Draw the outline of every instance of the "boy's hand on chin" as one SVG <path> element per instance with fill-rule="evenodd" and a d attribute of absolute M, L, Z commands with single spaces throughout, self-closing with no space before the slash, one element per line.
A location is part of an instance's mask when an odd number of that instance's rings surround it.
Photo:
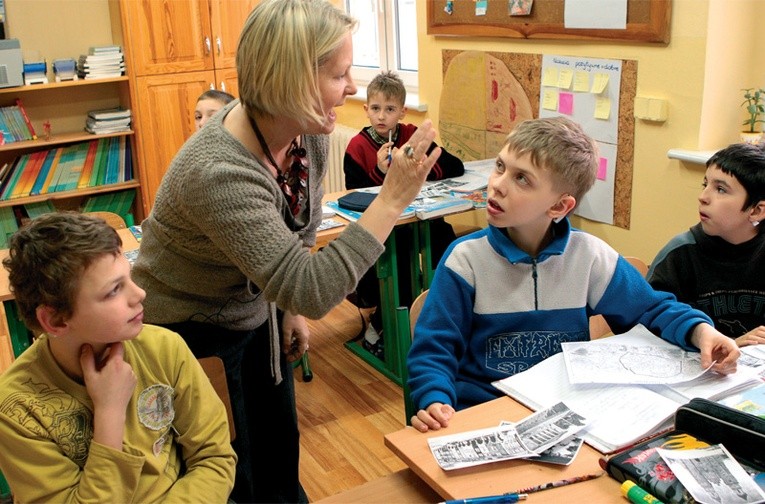
<path fill-rule="evenodd" d="M 83 377 L 87 391 L 93 401 L 95 409 L 105 409 L 123 413 L 124 412 L 136 386 L 137 380 L 130 364 L 124 361 L 124 346 L 122 342 L 117 342 L 108 345 L 101 357 L 101 362 L 97 362 L 92 346 L 88 344 L 83 345 L 81 349 L 80 362 L 83 373 Z"/>

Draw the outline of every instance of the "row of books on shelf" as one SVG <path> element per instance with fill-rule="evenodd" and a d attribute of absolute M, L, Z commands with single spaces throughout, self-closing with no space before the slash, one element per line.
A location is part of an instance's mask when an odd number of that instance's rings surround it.
<path fill-rule="evenodd" d="M 124 55 L 120 46 L 100 46 L 90 48 L 87 55 L 81 55 L 78 60 L 77 65 L 78 77 L 85 79 L 92 79 L 118 77 L 124 74 L 125 69 Z"/>
<path fill-rule="evenodd" d="M 88 141 L 48 150 L 38 151 L 22 155 L 0 168 L 0 200 L 7 200 L 57 192 L 124 182 L 133 179 L 132 157 L 129 137 L 121 136 Z"/>
<path fill-rule="evenodd" d="M 0 107 L 0 145 L 15 142 L 33 140 L 37 139 L 37 135 L 20 99 L 16 99 L 16 104 L 4 107 Z"/>
<path fill-rule="evenodd" d="M 28 220 L 36 218 L 44 214 L 58 211 L 51 201 L 47 200 L 39 202 L 29 203 L 23 205 L 0 207 L 0 248 L 8 248 L 10 237 Z M 106 211 L 115 213 L 123 217 L 127 222 L 132 222 L 132 208 L 135 197 L 135 189 L 129 189 L 121 191 L 95 195 L 88 197 L 81 206 L 80 211 L 85 212 Z"/>

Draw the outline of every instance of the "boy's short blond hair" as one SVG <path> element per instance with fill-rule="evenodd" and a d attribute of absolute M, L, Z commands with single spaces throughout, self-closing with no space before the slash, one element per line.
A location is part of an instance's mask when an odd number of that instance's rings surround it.
<path fill-rule="evenodd" d="M 519 156 L 529 154 L 534 165 L 550 170 L 556 187 L 569 193 L 579 202 L 595 182 L 598 167 L 599 155 L 597 145 L 583 130 L 579 124 L 567 118 L 556 117 L 526 120 L 517 125 L 506 139 L 505 146 L 512 152 Z"/>
<path fill-rule="evenodd" d="M 394 71 L 384 71 L 374 77 L 367 87 L 367 98 L 380 94 L 382 94 L 387 100 L 397 100 L 402 107 L 406 103 L 406 89 L 403 81 Z"/>
<path fill-rule="evenodd" d="M 60 212 L 43 215 L 34 219 L 11 236 L 9 257 L 3 260 L 3 265 L 9 272 L 9 283 L 22 319 L 28 328 L 37 331 L 43 331 L 36 317 L 37 306 L 49 306 L 65 319 L 73 315 L 83 273 L 96 260 L 106 255 L 117 256 L 121 251 L 122 242 L 117 232 L 101 218 L 75 212 Z"/>
<path fill-rule="evenodd" d="M 323 117 L 318 80 L 319 69 L 341 45 L 345 36 L 357 26 L 355 20 L 325 0 L 264 0 L 253 9 L 244 25 L 240 37 L 236 57 L 240 101 L 250 115 L 256 113 L 271 116 L 287 116 L 297 119 L 303 127 L 311 123 L 322 123 Z"/>

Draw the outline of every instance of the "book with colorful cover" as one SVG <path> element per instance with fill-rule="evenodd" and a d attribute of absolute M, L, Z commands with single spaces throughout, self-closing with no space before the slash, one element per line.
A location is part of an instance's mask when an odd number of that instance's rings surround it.
<path fill-rule="evenodd" d="M 76 189 L 86 160 L 89 148 L 89 142 L 83 142 L 74 145 L 75 148 L 67 166 L 67 170 L 63 173 L 59 182 L 59 191 L 67 191 Z"/>
<path fill-rule="evenodd" d="M 0 132 L 2 135 L 2 142 L 0 142 L 0 145 L 7 143 L 12 143 L 16 141 L 11 130 L 5 119 L 3 114 L 0 113 Z"/>
<path fill-rule="evenodd" d="M 30 158 L 30 154 L 24 154 L 18 158 L 18 162 L 16 164 L 10 177 L 11 177 L 2 194 L 0 199 L 5 200 L 9 199 L 20 179 L 23 173 L 24 169 Z"/>
<path fill-rule="evenodd" d="M 448 194 L 440 194 L 422 198 L 418 198 L 410 205 L 415 209 L 415 214 L 418 219 L 425 220 L 432 219 L 441 216 L 466 211 L 472 209 L 473 205 L 472 201 L 464 199 L 460 197 L 455 197 Z"/>
<path fill-rule="evenodd" d="M 13 182 L 15 178 L 17 178 L 19 173 L 17 169 L 24 156 L 19 156 L 14 159 L 8 168 L 3 178 L 2 189 L 0 192 L 0 200 L 4 200 L 7 199 L 7 193 L 8 195 L 10 190 L 9 188 Z"/>
<path fill-rule="evenodd" d="M 119 151 L 120 145 L 119 137 L 110 137 L 109 154 L 104 182 L 104 184 L 113 184 L 118 182 L 119 157 L 120 153 Z"/>
<path fill-rule="evenodd" d="M 59 154 L 60 149 L 53 149 L 46 151 L 46 155 L 39 173 L 30 191 L 30 195 L 34 196 L 40 194 L 49 175 L 54 162 Z"/>
<path fill-rule="evenodd" d="M 98 140 L 98 145 L 93 168 L 90 175 L 89 187 L 94 187 L 99 185 L 100 177 L 104 170 L 104 167 L 107 161 L 110 138 L 102 138 Z"/>
<path fill-rule="evenodd" d="M 601 466 L 607 471 L 610 476 L 620 482 L 632 481 L 664 503 L 691 503 L 695 502 L 689 493 L 672 472 L 657 452 L 657 448 L 678 450 L 683 449 L 693 449 L 706 447 L 710 445 L 689 434 L 673 430 L 648 441 L 639 444 L 600 461 Z"/>
<path fill-rule="evenodd" d="M 14 142 L 22 141 L 24 139 L 21 132 L 17 129 L 16 122 L 11 114 L 10 107 L 0 107 L 0 114 L 2 114 L 3 121 L 9 130 L 13 138 Z"/>
<path fill-rule="evenodd" d="M 59 165 L 62 154 L 64 151 L 64 147 L 60 147 L 55 150 L 55 156 L 49 169 L 46 178 L 43 183 L 42 187 L 39 194 L 47 194 L 50 190 L 51 184 L 53 181 Z"/>
<path fill-rule="evenodd" d="M 14 123 L 14 126 L 19 135 L 21 140 L 25 141 L 33 139 L 32 134 L 28 128 L 21 113 L 20 108 L 16 105 L 12 105 L 7 108 L 11 116 Z"/>
<path fill-rule="evenodd" d="M 745 412 L 761 418 L 765 418 L 765 382 L 757 386 L 719 400 L 719 403 L 737 410 Z"/>
<path fill-rule="evenodd" d="M 29 196 L 32 188 L 39 174 L 48 151 L 37 151 L 32 153 L 30 159 L 25 168 L 21 178 L 18 183 L 16 188 L 11 196 L 12 199 L 22 197 Z"/>
<path fill-rule="evenodd" d="M 89 142 L 88 149 L 84 165 L 77 184 L 77 188 L 84 188 L 89 186 L 90 180 L 98 149 L 99 140 L 93 140 Z"/>
<path fill-rule="evenodd" d="M 30 120 L 22 103 L 21 99 L 17 98 L 15 102 L 27 128 L 31 136 L 31 139 L 38 139 L 34 128 Z"/>
<path fill-rule="evenodd" d="M 56 166 L 47 192 L 51 193 L 62 191 L 65 181 L 65 173 L 67 173 L 70 165 L 77 149 L 77 145 L 75 144 L 64 147 L 58 163 Z"/>

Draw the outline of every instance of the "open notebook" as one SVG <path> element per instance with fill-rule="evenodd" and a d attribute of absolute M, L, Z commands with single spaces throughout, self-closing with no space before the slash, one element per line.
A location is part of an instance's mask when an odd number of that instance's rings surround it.
<path fill-rule="evenodd" d="M 686 404 L 694 397 L 716 400 L 761 383 L 757 376 L 765 361 L 751 362 L 754 366 L 739 364 L 737 374 L 724 376 L 710 371 L 691 381 L 670 385 L 576 384 L 572 384 L 569 379 L 562 351 L 527 370 L 493 383 L 497 388 L 535 411 L 563 401 L 571 408 L 590 419 L 592 423 L 585 431 L 585 441 L 602 453 L 611 453 L 670 427 L 673 415 L 679 406 Z M 673 348 L 677 347 L 651 334 L 644 326 L 638 326 L 629 332 L 587 343 L 591 345 L 622 343 L 629 345 L 663 345 Z"/>

